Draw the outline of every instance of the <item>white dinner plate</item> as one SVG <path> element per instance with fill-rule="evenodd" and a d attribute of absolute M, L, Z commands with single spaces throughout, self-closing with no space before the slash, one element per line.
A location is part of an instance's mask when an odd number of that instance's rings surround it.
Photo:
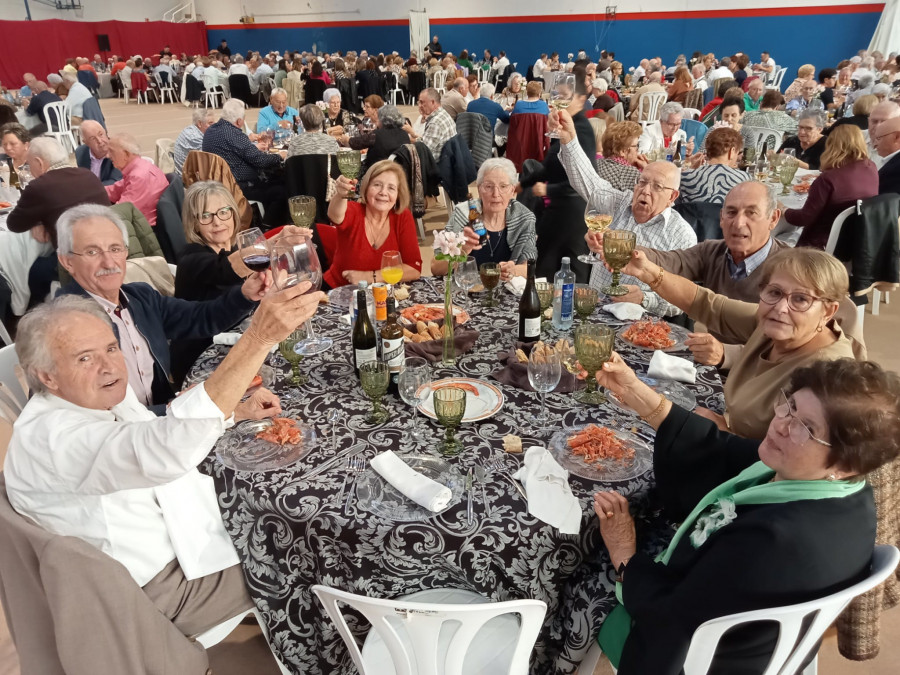
<path fill-rule="evenodd" d="M 436 381 L 429 385 L 424 385 L 430 389 L 427 399 L 418 406 L 418 410 L 432 419 L 436 419 L 433 402 L 433 393 L 435 388 L 462 383 L 475 388 L 478 392 L 476 396 L 471 391 L 466 391 L 466 408 L 462 423 L 484 420 L 492 416 L 502 408 L 504 401 L 503 393 L 494 385 L 478 379 L 468 378 L 447 378 Z"/>

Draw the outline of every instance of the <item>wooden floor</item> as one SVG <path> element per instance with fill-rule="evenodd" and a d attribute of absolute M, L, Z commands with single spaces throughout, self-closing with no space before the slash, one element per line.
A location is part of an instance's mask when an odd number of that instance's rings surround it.
<path fill-rule="evenodd" d="M 146 155 L 155 157 L 155 142 L 157 138 L 176 138 L 182 129 L 190 123 L 191 111 L 179 104 L 137 106 L 133 102 L 127 106 L 120 100 L 108 99 L 101 102 L 110 133 L 127 132 L 136 137 Z M 897 675 L 900 671 L 900 609 L 895 608 L 883 615 L 881 631 L 881 652 L 876 659 L 864 662 L 850 662 L 839 655 L 833 631 L 827 634 L 819 654 L 819 675 Z M 242 625 L 225 641 L 210 650 L 211 668 L 216 675 L 279 675 L 278 669 L 258 628 Z M 896 347 L 896 339 L 900 332 L 900 293 L 896 293 L 894 304 L 882 305 L 880 316 L 865 315 L 865 337 L 871 359 L 894 371 L 900 371 L 900 351 Z M 2 615 L 0 615 L 0 675 L 20 675 L 18 661 Z M 446 209 L 437 204 L 429 209 L 425 219 L 427 230 L 442 229 L 447 219 Z M 430 235 L 423 246 L 423 273 L 429 273 L 431 256 Z M 0 463 L 4 454 L 9 431 L 0 426 Z M 595 671 L 595 675 L 606 675 L 612 671 L 603 660 Z M 254 126 L 258 111 L 248 111 L 248 121 Z M 418 114 L 410 107 L 400 107 L 408 117 Z"/>

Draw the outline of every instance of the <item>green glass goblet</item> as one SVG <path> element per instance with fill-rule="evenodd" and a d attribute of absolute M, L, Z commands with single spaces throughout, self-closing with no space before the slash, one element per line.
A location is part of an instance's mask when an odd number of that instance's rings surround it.
<path fill-rule="evenodd" d="M 785 159 L 782 164 L 779 170 L 779 179 L 783 186 L 783 190 L 780 194 L 784 196 L 790 194 L 789 186 L 790 186 L 794 178 L 798 168 L 797 164 L 789 159 Z"/>
<path fill-rule="evenodd" d="M 586 322 L 587 318 L 592 315 L 596 308 L 599 296 L 598 291 L 594 288 L 587 284 L 576 284 L 574 295 L 574 305 L 575 311 L 583 323 Z"/>
<path fill-rule="evenodd" d="M 540 304 L 542 326 L 548 322 L 548 320 L 545 316 L 545 311 L 551 307 L 553 299 L 554 288 L 552 283 L 546 282 L 538 282 L 535 284 Z"/>
<path fill-rule="evenodd" d="M 369 416 L 365 419 L 367 423 L 375 425 L 384 423 L 389 417 L 389 413 L 381 404 L 381 400 L 387 390 L 389 379 L 389 368 L 386 362 L 380 361 L 369 361 L 359 366 L 361 384 L 364 391 L 374 404 Z"/>
<path fill-rule="evenodd" d="M 295 346 L 306 338 L 306 332 L 301 326 L 279 343 L 279 352 L 284 359 L 290 364 L 292 372 L 291 383 L 295 386 L 301 386 L 308 382 L 308 376 L 304 374 L 300 371 L 300 363 L 303 359 L 303 356 L 295 351 Z"/>
<path fill-rule="evenodd" d="M 599 405 L 607 401 L 606 396 L 599 390 L 595 376 L 605 362 L 609 360 L 613 349 L 615 334 L 612 328 L 603 325 L 583 323 L 575 327 L 575 354 L 581 367 L 587 372 L 586 385 L 585 389 L 576 392 L 574 398 L 581 403 L 588 405 Z"/>
<path fill-rule="evenodd" d="M 621 269 L 629 263 L 636 243 L 636 236 L 634 232 L 623 230 L 610 230 L 604 234 L 603 246 L 604 258 L 612 269 L 612 282 L 609 287 L 602 289 L 605 294 L 611 297 L 617 297 L 628 294 L 628 288 L 620 284 Z"/>
<path fill-rule="evenodd" d="M 434 412 L 437 420 L 445 429 L 444 437 L 438 447 L 440 454 L 445 457 L 451 457 L 459 455 L 462 449 L 462 444 L 455 436 L 455 432 L 464 415 L 466 407 L 466 391 L 456 387 L 444 387 L 434 392 L 433 397 Z"/>

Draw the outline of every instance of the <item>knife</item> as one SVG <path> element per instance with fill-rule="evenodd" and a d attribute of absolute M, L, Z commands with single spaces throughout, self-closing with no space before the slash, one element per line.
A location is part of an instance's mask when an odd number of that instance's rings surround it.
<path fill-rule="evenodd" d="M 366 448 L 366 443 L 361 442 L 354 445 L 348 449 L 341 452 L 330 460 L 310 471 L 298 477 L 297 480 L 306 480 L 315 477 L 324 472 L 339 464 L 345 459 L 355 455 L 362 451 Z"/>
<path fill-rule="evenodd" d="M 473 522 L 474 517 L 473 510 L 473 469 L 470 467 L 468 472 L 466 481 L 467 499 L 467 521 L 470 526 Z"/>

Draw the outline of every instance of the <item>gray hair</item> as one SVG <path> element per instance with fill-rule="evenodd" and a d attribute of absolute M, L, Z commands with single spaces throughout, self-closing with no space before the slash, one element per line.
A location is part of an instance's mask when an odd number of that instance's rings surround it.
<path fill-rule="evenodd" d="M 232 221 L 234 225 L 230 242 L 231 246 L 235 244 L 238 234 L 238 227 L 240 219 L 240 212 L 232 193 L 222 182 L 209 180 L 211 181 L 199 181 L 191 185 L 185 192 L 182 210 L 182 221 L 186 242 L 207 245 L 208 243 L 199 231 L 199 220 L 200 216 L 207 206 L 211 197 L 218 196 L 232 209 Z"/>
<path fill-rule="evenodd" d="M 477 173 L 476 181 L 476 185 L 481 186 L 487 173 L 494 170 L 501 170 L 506 173 L 510 181 L 510 183 L 514 185 L 518 183 L 518 177 L 515 166 L 512 161 L 505 158 L 489 158 L 483 162 Z"/>
<path fill-rule="evenodd" d="M 607 92 L 608 88 L 608 82 L 604 77 L 599 77 L 594 79 L 592 83 L 592 88 L 599 90 L 601 95 Z"/>
<path fill-rule="evenodd" d="M 36 394 L 44 393 L 46 388 L 37 373 L 42 372 L 56 373 L 56 367 L 51 351 L 51 334 L 56 330 L 64 329 L 61 320 L 63 316 L 75 313 L 87 314 L 101 320 L 112 329 L 112 321 L 99 303 L 90 298 L 74 295 L 62 295 L 39 305 L 27 313 L 18 324 L 15 345 L 16 354 L 25 374 L 26 380 L 32 392 Z"/>
<path fill-rule="evenodd" d="M 214 109 L 206 108 L 195 108 L 192 113 L 192 125 L 197 126 L 203 121 L 214 117 Z"/>
<path fill-rule="evenodd" d="M 72 74 L 67 72 L 62 78 L 63 82 L 70 86 L 74 85 L 78 80 L 76 76 Z"/>
<path fill-rule="evenodd" d="M 69 159 L 68 151 L 55 138 L 47 136 L 41 136 L 31 140 L 28 152 L 29 155 L 42 160 L 50 167 L 57 165 L 68 165 Z"/>
<path fill-rule="evenodd" d="M 801 112 L 798 117 L 798 123 L 804 120 L 812 120 L 815 124 L 817 128 L 822 129 L 825 127 L 826 121 L 826 117 L 823 111 L 806 109 Z"/>
<path fill-rule="evenodd" d="M 123 244 L 127 246 L 129 238 L 127 229 L 121 218 L 111 207 L 94 204 L 80 204 L 65 211 L 58 219 L 56 223 L 58 246 L 58 255 L 71 255 L 73 250 L 73 228 L 82 221 L 96 218 L 105 219 L 116 225 L 122 234 Z"/>
<path fill-rule="evenodd" d="M 231 59 L 233 63 L 241 64 L 244 63 L 244 58 L 241 54 L 237 54 Z"/>
<path fill-rule="evenodd" d="M 334 88 L 329 88 L 324 91 L 322 99 L 326 104 L 326 105 L 330 103 L 330 100 L 336 96 L 340 98 L 341 95 L 338 89 Z"/>
<path fill-rule="evenodd" d="M 237 122 L 245 117 L 245 110 L 246 106 L 244 102 L 237 98 L 231 98 L 224 103 L 221 118 L 235 125 Z"/>
<path fill-rule="evenodd" d="M 875 96 L 879 95 L 886 96 L 890 95 L 891 91 L 891 85 L 884 83 L 879 83 L 873 86 L 872 92 Z"/>
<path fill-rule="evenodd" d="M 141 152 L 140 147 L 136 139 L 132 135 L 125 133 L 117 133 L 110 138 L 110 145 L 114 144 L 132 155 L 140 156 Z"/>
<path fill-rule="evenodd" d="M 453 83 L 452 88 L 458 92 L 464 87 L 468 88 L 468 80 L 465 78 L 456 78 Z"/>
<path fill-rule="evenodd" d="M 860 74 L 857 80 L 858 85 L 859 89 L 864 89 L 872 86 L 875 81 L 875 77 L 873 73 L 869 72 L 865 72 Z"/>
<path fill-rule="evenodd" d="M 405 120 L 402 114 L 396 106 L 387 103 L 378 110 L 378 118 L 382 128 L 400 128 L 404 125 Z"/>
<path fill-rule="evenodd" d="M 675 102 L 667 102 L 660 108 L 660 121 L 668 121 L 671 116 L 674 115 L 683 116 L 684 110 L 683 106 L 679 103 Z"/>
<path fill-rule="evenodd" d="M 309 132 L 320 131 L 324 122 L 324 113 L 316 104 L 307 104 L 300 108 L 298 115 L 305 130 Z"/>
<path fill-rule="evenodd" d="M 436 88 L 433 87 L 429 87 L 423 90 L 423 91 L 430 100 L 436 103 L 440 103 L 441 98 L 440 94 Z"/>
<path fill-rule="evenodd" d="M 284 96 L 286 100 L 289 96 L 284 88 L 276 87 L 271 90 L 270 95 L 270 101 L 273 96 L 279 95 Z"/>
<path fill-rule="evenodd" d="M 480 97 L 485 98 L 492 99 L 494 95 L 495 91 L 495 85 L 488 83 L 483 83 L 480 88 Z"/>

